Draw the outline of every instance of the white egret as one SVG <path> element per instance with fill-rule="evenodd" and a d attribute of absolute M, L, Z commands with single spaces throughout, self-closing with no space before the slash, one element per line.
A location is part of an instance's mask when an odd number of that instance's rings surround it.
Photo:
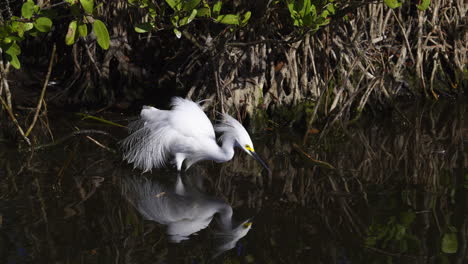
<path fill-rule="evenodd" d="M 219 215 L 219 225 L 216 226 L 215 236 L 217 245 L 216 252 L 222 252 L 231 249 L 236 245 L 237 241 L 246 235 L 251 228 L 252 223 L 248 220 L 237 224 L 233 224 L 232 219 L 233 211 L 230 205 L 216 198 L 207 196 L 192 183 L 200 177 L 196 175 L 184 178 L 189 182 L 183 183 L 179 174 L 176 183 L 172 186 L 165 186 L 156 180 L 151 181 L 143 177 L 124 179 L 123 189 L 123 193 L 127 199 L 141 214 L 146 220 L 150 220 L 167 226 L 167 231 L 170 241 L 177 243 L 189 239 L 189 236 L 207 227 L 212 221 L 215 215 Z"/>
<path fill-rule="evenodd" d="M 148 106 L 144 106 L 140 115 L 140 119 L 129 124 L 130 135 L 121 142 L 125 160 L 134 164 L 134 168 L 140 168 L 144 172 L 149 171 L 153 168 L 159 168 L 165 166 L 170 160 L 175 164 L 178 171 L 180 171 L 184 162 L 186 170 L 195 163 L 204 160 L 212 160 L 216 162 L 225 162 L 231 160 L 234 154 L 234 147 L 238 147 L 254 158 L 269 171 L 268 167 L 256 153 L 253 144 L 247 131 L 238 121 L 227 114 L 223 114 L 221 122 L 214 127 L 198 103 L 175 96 L 172 100 L 172 110 L 162 110 Z M 219 139 L 221 146 L 217 143 L 215 131 L 222 134 Z"/>

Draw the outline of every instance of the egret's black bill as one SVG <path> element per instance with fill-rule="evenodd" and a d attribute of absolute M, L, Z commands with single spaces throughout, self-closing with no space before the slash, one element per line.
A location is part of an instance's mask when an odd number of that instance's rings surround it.
<path fill-rule="evenodd" d="M 250 151 L 251 154 L 253 158 L 257 160 L 268 172 L 270 175 L 271 173 L 271 171 L 265 162 L 260 158 L 256 152 L 254 152 Z"/>

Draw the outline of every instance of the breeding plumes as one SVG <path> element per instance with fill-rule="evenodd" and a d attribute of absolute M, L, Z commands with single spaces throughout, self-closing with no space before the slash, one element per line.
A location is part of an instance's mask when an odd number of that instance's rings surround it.
<path fill-rule="evenodd" d="M 140 168 L 144 172 L 149 171 L 153 168 L 160 168 L 166 166 L 171 160 L 179 172 L 184 164 L 186 170 L 195 163 L 204 160 L 212 160 L 216 162 L 225 162 L 231 160 L 234 154 L 234 147 L 238 147 L 257 160 L 268 170 L 267 166 L 254 151 L 253 144 L 247 131 L 238 121 L 227 114 L 223 114 L 221 122 L 214 127 L 199 105 L 193 101 L 174 96 L 171 106 L 172 110 L 162 110 L 148 106 L 144 106 L 141 112 L 140 119 L 129 124 L 130 135 L 120 143 L 124 152 L 123 159 L 134 164 L 134 168 Z M 217 143 L 215 131 L 221 134 L 219 139 L 221 146 Z"/>

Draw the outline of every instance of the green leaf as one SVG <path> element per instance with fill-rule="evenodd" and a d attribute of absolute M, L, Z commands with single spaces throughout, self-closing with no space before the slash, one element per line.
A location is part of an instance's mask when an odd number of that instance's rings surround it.
<path fill-rule="evenodd" d="M 110 44 L 110 37 L 107 28 L 104 23 L 100 20 L 96 19 L 93 24 L 93 29 L 95 36 L 96 34 L 97 41 L 99 45 L 102 49 L 106 50 L 109 48 Z"/>
<path fill-rule="evenodd" d="M 288 6 L 288 10 L 289 10 L 291 14 L 295 11 L 294 8 L 294 3 L 296 2 L 292 1 L 288 1 L 287 6 Z"/>
<path fill-rule="evenodd" d="M 182 33 L 176 28 L 173 29 L 175 30 L 173 30 L 177 38 L 181 38 Z"/>
<path fill-rule="evenodd" d="M 24 23 L 24 31 L 28 31 L 34 28 L 34 24 L 32 23 L 31 23 L 27 22 L 29 23 Z"/>
<path fill-rule="evenodd" d="M 402 4 L 400 0 L 384 0 L 385 4 L 389 7 L 393 9 L 401 6 Z"/>
<path fill-rule="evenodd" d="M 21 49 L 19 45 L 15 42 L 12 42 L 10 45 L 9 44 L 5 50 L 5 54 L 6 53 L 13 56 L 14 55 L 20 55 L 21 53 Z"/>
<path fill-rule="evenodd" d="M 86 37 L 88 34 L 88 29 L 87 24 L 83 23 L 79 23 L 78 26 L 78 30 L 79 36 L 84 37 Z"/>
<path fill-rule="evenodd" d="M 23 37 L 25 32 L 30 31 L 32 28 L 33 30 L 34 25 L 33 23 L 27 22 L 14 21 L 11 25 L 11 29 L 12 31 L 17 33 L 19 37 Z"/>
<path fill-rule="evenodd" d="M 190 15 L 190 16 L 182 18 L 179 23 L 180 26 L 184 26 L 184 25 L 188 24 L 196 17 L 197 11 L 196 9 L 193 9 L 191 14 Z"/>
<path fill-rule="evenodd" d="M 3 39 L 4 43 L 11 43 L 13 41 L 20 41 L 24 39 L 18 36 L 11 35 L 6 37 L 5 37 L 4 41 Z"/>
<path fill-rule="evenodd" d="M 240 20 L 238 15 L 228 14 L 224 15 L 221 15 L 216 18 L 216 21 L 220 23 L 234 25 L 239 25 L 239 20 Z"/>
<path fill-rule="evenodd" d="M 181 4 L 182 0 L 165 0 L 168 5 L 174 10 L 176 11 L 180 11 L 181 9 Z"/>
<path fill-rule="evenodd" d="M 211 17 L 211 11 L 209 7 L 202 7 L 204 8 L 199 8 L 197 11 L 197 17 Z"/>
<path fill-rule="evenodd" d="M 77 38 L 77 22 L 78 21 L 74 20 L 72 21 L 71 21 L 68 27 L 68 29 L 67 33 L 65 37 L 65 41 L 66 45 L 73 45 L 75 42 Z"/>
<path fill-rule="evenodd" d="M 445 233 L 442 240 L 441 250 L 445 253 L 450 254 L 456 253 L 458 250 L 458 243 L 457 234 L 455 233 Z"/>
<path fill-rule="evenodd" d="M 80 2 L 82 6 L 86 13 L 91 14 L 93 13 L 94 5 L 94 0 L 80 0 Z"/>
<path fill-rule="evenodd" d="M 6 58 L 14 68 L 19 69 L 20 69 L 21 65 L 17 56 L 16 55 L 6 54 L 5 56 Z"/>
<path fill-rule="evenodd" d="M 34 23 L 35 28 L 39 31 L 42 32 L 49 32 L 52 26 L 52 20 L 46 17 L 39 17 Z"/>
<path fill-rule="evenodd" d="M 420 4 L 417 5 L 417 8 L 422 11 L 423 11 L 427 10 L 430 5 L 431 1 L 432 0 L 420 0 Z"/>
<path fill-rule="evenodd" d="M 170 18 L 171 22 L 174 26 L 175 27 L 177 28 L 179 25 L 179 16 L 175 15 Z"/>
<path fill-rule="evenodd" d="M 310 11 L 311 7 L 311 3 L 310 0 L 302 0 L 304 1 L 300 1 L 302 2 L 302 6 L 300 10 L 299 9 L 299 14 L 303 17 L 309 14 L 311 10 Z"/>
<path fill-rule="evenodd" d="M 153 29 L 153 25 L 149 22 L 147 22 L 145 23 L 139 24 L 134 27 L 136 28 L 134 28 L 137 33 L 146 33 L 152 30 Z"/>
<path fill-rule="evenodd" d="M 241 25 L 244 26 L 247 24 L 251 16 L 251 12 L 249 11 L 247 11 L 243 16 L 243 18 L 241 22 Z"/>
<path fill-rule="evenodd" d="M 19 37 L 23 37 L 24 34 L 23 23 L 24 22 L 14 21 L 11 24 L 11 30 L 12 32 L 16 32 L 17 33 Z"/>
<path fill-rule="evenodd" d="M 183 1 L 182 9 L 186 11 L 191 11 L 195 9 L 195 7 L 196 7 L 200 4 L 201 0 L 190 0 L 186 1 Z M 178 0 L 180 1 L 182 0 Z"/>
<path fill-rule="evenodd" d="M 222 5 L 222 1 L 217 1 L 219 2 L 216 2 L 212 9 L 213 16 L 218 16 L 221 10 Z"/>
<path fill-rule="evenodd" d="M 22 17 L 29 19 L 30 18 L 33 16 L 35 4 L 34 3 L 32 0 L 29 0 L 23 4 L 21 9 L 21 13 Z"/>
<path fill-rule="evenodd" d="M 148 13 L 150 16 L 150 17 L 154 19 L 155 17 L 156 19 L 157 14 L 157 10 L 156 6 L 152 3 L 150 3 L 148 9 Z"/>
<path fill-rule="evenodd" d="M 314 23 L 315 22 L 314 19 L 316 17 L 311 16 L 313 15 L 311 14 L 310 13 L 303 17 L 302 21 L 302 25 L 309 27 L 311 27 Z"/>

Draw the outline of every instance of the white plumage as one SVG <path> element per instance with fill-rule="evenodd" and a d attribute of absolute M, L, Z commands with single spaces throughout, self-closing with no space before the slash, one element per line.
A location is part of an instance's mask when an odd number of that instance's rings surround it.
<path fill-rule="evenodd" d="M 239 147 L 259 161 L 264 167 L 268 168 L 255 152 L 250 136 L 240 123 L 229 115 L 224 114 L 220 123 L 214 129 L 212 124 L 199 105 L 192 101 L 178 97 L 174 97 L 171 104 L 172 110 L 161 110 L 148 106 L 144 106 L 140 115 L 140 119 L 129 124 L 130 135 L 120 143 L 124 153 L 123 158 L 144 172 L 149 171 L 153 168 L 160 168 L 166 166 L 168 161 L 172 161 L 180 172 L 184 160 L 186 169 L 197 162 L 203 160 L 212 160 L 218 162 L 224 162 L 233 158 L 235 146 Z M 222 146 L 217 145 L 215 131 L 222 133 L 220 139 Z"/>
<path fill-rule="evenodd" d="M 217 251 L 222 252 L 230 249 L 234 247 L 238 240 L 245 236 L 251 228 L 252 221 L 248 220 L 238 224 L 233 224 L 232 218 L 233 214 L 232 206 L 216 198 L 205 195 L 202 190 L 198 189 L 192 181 L 203 180 L 197 175 L 191 175 L 191 177 L 187 177 L 188 182 L 183 182 L 180 176 L 177 176 L 177 180 L 173 186 L 164 186 L 156 180 L 151 181 L 145 177 L 124 178 L 123 185 L 123 193 L 127 199 L 141 214 L 147 220 L 154 221 L 167 226 L 167 233 L 171 241 L 177 243 L 188 239 L 193 234 L 206 228 L 212 221 L 216 214 L 218 214 L 218 224 L 215 228 L 215 234 L 217 245 Z"/>

